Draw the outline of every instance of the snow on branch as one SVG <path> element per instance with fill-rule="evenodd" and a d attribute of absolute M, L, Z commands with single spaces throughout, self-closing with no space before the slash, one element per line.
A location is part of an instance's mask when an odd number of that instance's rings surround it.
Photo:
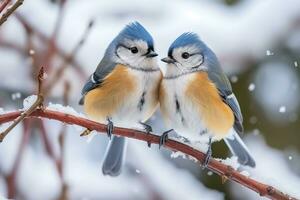
<path fill-rule="evenodd" d="M 74 110 L 66 109 L 61 105 L 62 109 L 51 109 L 51 106 L 47 108 L 43 107 L 42 83 L 44 72 L 43 68 L 41 68 L 38 77 L 38 88 L 37 97 L 33 102 L 29 102 L 30 105 L 25 106 L 25 111 L 17 111 L 6 113 L 0 115 L 0 124 L 14 121 L 4 132 L 0 133 L 0 144 L 7 134 L 19 123 L 26 118 L 45 118 L 59 121 L 66 124 L 77 125 L 85 128 L 90 131 L 94 130 L 105 135 L 107 129 L 106 125 L 98 123 L 78 115 Z M 290 196 L 271 186 L 272 185 L 265 184 L 247 176 L 221 161 L 211 158 L 209 161 L 207 168 L 213 172 L 221 176 L 223 182 L 227 180 L 232 180 L 256 192 L 261 196 L 277 200 L 296 200 L 296 198 Z M 137 130 L 118 127 L 115 127 L 113 134 L 138 140 L 145 141 L 151 144 L 159 144 L 160 137 L 155 134 L 149 134 L 145 132 Z M 202 163 L 204 162 L 206 155 L 202 152 L 186 144 L 170 139 L 166 141 L 164 146 L 172 151 L 181 152 L 196 159 Z"/>
<path fill-rule="evenodd" d="M 221 176 L 224 181 L 228 179 L 236 182 L 256 192 L 261 196 L 264 196 L 271 199 L 282 200 L 296 200 L 296 199 L 282 192 L 271 186 L 257 181 L 249 177 L 244 175 L 232 167 L 221 162 L 211 158 L 207 167 L 208 169 Z M 61 112 L 48 109 L 35 109 L 28 117 L 32 117 L 45 118 L 59 121 L 63 123 L 78 125 L 86 128 L 89 130 L 94 130 L 100 133 L 105 134 L 106 130 L 106 125 L 95 122 L 85 118 Z M 145 132 L 131 129 L 116 127 L 114 129 L 114 134 L 120 136 L 126 137 L 148 142 L 152 144 L 159 144 L 159 136 L 154 134 L 148 134 Z M 165 147 L 171 150 L 175 151 L 179 151 L 187 155 L 191 156 L 195 158 L 202 163 L 205 158 L 205 153 L 199 151 L 185 144 L 170 139 L 166 142 Z M 9 122 L 14 120 L 22 115 L 22 111 L 16 111 L 0 115 L 0 124 Z"/>

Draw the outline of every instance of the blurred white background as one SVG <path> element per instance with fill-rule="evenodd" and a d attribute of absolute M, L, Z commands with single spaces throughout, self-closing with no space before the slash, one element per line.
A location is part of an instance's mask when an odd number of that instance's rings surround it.
<path fill-rule="evenodd" d="M 252 177 L 275 186 L 300 199 L 300 167 L 299 106 L 300 92 L 299 88 L 300 66 L 300 1 L 296 0 L 251 0 L 192 0 L 138 1 L 130 0 L 90 1 L 78 0 L 59 1 L 51 0 L 25 0 L 23 5 L 0 28 L 0 108 L 0 113 L 22 108 L 23 99 L 34 93 L 36 88 L 35 77 L 36 73 L 41 66 L 45 66 L 47 75 L 46 86 L 49 90 L 47 101 L 63 104 L 64 82 L 70 83 L 69 105 L 79 112 L 84 112 L 78 105 L 81 89 L 86 79 L 95 69 L 107 46 L 123 27 L 130 22 L 138 21 L 146 27 L 155 40 L 155 48 L 161 58 L 166 56 L 168 47 L 174 39 L 182 33 L 188 31 L 196 32 L 216 53 L 224 70 L 229 76 L 245 117 L 246 134 L 244 139 L 257 160 L 257 169 L 242 168 Z M 78 137 L 83 130 L 81 127 L 67 126 L 65 133 L 63 154 L 57 141 L 63 125 L 54 121 L 27 120 L 12 131 L 0 146 L 0 198 L 11 196 L 7 186 L 8 180 L 17 165 L 13 195 L 17 199 L 161 199 L 177 200 L 182 199 L 214 199 L 262 199 L 257 194 L 234 183 L 228 182 L 221 184 L 221 178 L 201 169 L 199 164 L 188 159 L 178 158 L 171 159 L 169 150 L 159 150 L 155 144 L 150 150 L 145 143 L 130 140 L 126 165 L 121 176 L 116 178 L 104 177 L 101 172 L 101 163 L 108 138 L 104 135 L 97 135 L 89 139 Z M 150 121 L 156 133 L 160 133 L 165 130 L 158 112 Z M 228 152 L 224 144 L 216 144 L 213 148 L 214 156 L 226 158 Z M 61 160 L 61 154 L 63 162 L 63 172 L 62 179 L 57 170 L 57 160 Z M 82 38 L 86 38 L 75 54 L 71 53 Z M 84 34 L 91 19 L 94 23 L 88 33 Z M 4 131 L 8 124 L 0 125 L 0 131 Z M 164 63 L 159 64 L 164 72 Z"/>

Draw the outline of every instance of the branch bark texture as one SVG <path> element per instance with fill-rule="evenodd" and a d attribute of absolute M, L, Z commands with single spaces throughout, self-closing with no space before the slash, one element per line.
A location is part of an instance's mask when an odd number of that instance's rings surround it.
<path fill-rule="evenodd" d="M 8 18 L 18 7 L 22 5 L 24 0 L 17 0 L 11 7 L 7 8 L 6 12 L 4 13 L 3 14 L 0 18 L 0 27 Z M 3 7 L 3 9 L 1 5 L 1 9 L 0 7 L 1 11 L 5 8 L 7 4 L 4 3 Z"/>
<path fill-rule="evenodd" d="M 290 196 L 269 185 L 262 183 L 244 175 L 239 172 L 231 167 L 212 158 L 211 158 L 208 164 L 207 168 L 222 177 L 222 179 L 228 179 L 236 182 L 256 192 L 261 196 L 266 197 L 270 199 L 281 200 L 296 200 L 296 198 Z M 61 112 L 44 109 L 37 109 L 25 117 L 32 117 L 45 118 L 59 121 L 64 123 L 78 125 L 86 128 L 90 130 L 94 130 L 99 132 L 105 134 L 106 130 L 106 125 L 101 124 L 84 118 L 67 114 Z M 135 139 L 152 143 L 153 144 L 159 144 L 159 136 L 152 134 L 147 134 L 141 131 L 130 129 L 115 127 L 114 130 L 114 134 L 121 136 Z M 171 150 L 175 151 L 179 151 L 195 158 L 202 163 L 205 158 L 205 154 L 185 144 L 173 140 L 169 140 L 165 143 L 165 147 Z M 12 121 L 21 116 L 22 113 L 18 111 L 9 113 L 0 115 L 0 124 Z"/>

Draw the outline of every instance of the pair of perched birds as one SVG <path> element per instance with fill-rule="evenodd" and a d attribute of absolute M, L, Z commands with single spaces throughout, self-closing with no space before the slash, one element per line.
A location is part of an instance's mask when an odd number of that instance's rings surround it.
<path fill-rule="evenodd" d="M 105 156 L 102 168 L 103 174 L 107 175 L 116 176 L 120 174 L 126 147 L 125 137 L 111 136 L 114 125 L 127 127 L 141 124 L 148 133 L 152 130 L 145 122 L 155 111 L 159 104 L 164 119 L 167 125 L 179 134 L 191 141 L 207 141 L 209 145 L 204 166 L 208 164 L 211 153 L 211 141 L 224 139 L 232 153 L 237 156 L 240 163 L 254 167 L 255 162 L 239 135 L 243 130 L 243 119 L 238 102 L 232 91 L 231 85 L 221 68 L 217 58 L 213 51 L 204 44 L 195 33 L 188 32 L 181 35 L 173 42 L 169 48 L 167 57 L 161 60 L 168 64 L 164 78 L 155 58 L 159 55 L 155 52 L 153 38 L 140 23 L 135 22 L 126 26 L 109 45 L 104 56 L 94 72 L 82 89 L 82 98 L 80 102 L 84 107 L 86 114 L 92 119 L 101 123 L 107 123 L 107 134 L 112 137 Z M 168 130 L 161 136 L 160 145 L 163 145 L 167 138 Z"/>

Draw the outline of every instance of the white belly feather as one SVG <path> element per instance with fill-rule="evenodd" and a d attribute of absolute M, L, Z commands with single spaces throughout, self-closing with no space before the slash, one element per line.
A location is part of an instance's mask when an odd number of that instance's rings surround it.
<path fill-rule="evenodd" d="M 156 96 L 158 92 L 153 90 L 157 90 L 161 77 L 161 71 L 156 71 L 148 72 L 129 69 L 129 72 L 136 81 L 135 91 L 124 101 L 120 107 L 111 117 L 116 126 L 129 127 L 136 126 L 140 122 L 146 121 L 151 115 L 155 110 L 158 104 L 158 100 Z M 142 104 L 141 99 L 144 98 L 144 102 Z"/>
<path fill-rule="evenodd" d="M 165 119 L 166 123 L 169 127 L 167 128 L 172 128 L 180 135 L 192 141 L 207 141 L 207 131 L 201 119 L 201 115 L 196 111 L 199 110 L 195 108 L 185 96 L 185 92 L 187 84 L 187 81 L 190 81 L 193 75 L 187 75 L 183 76 L 173 79 L 163 79 L 163 82 L 162 82 L 166 98 L 164 98 L 165 102 L 161 102 L 165 106 L 164 112 L 168 112 L 163 115 Z"/>

